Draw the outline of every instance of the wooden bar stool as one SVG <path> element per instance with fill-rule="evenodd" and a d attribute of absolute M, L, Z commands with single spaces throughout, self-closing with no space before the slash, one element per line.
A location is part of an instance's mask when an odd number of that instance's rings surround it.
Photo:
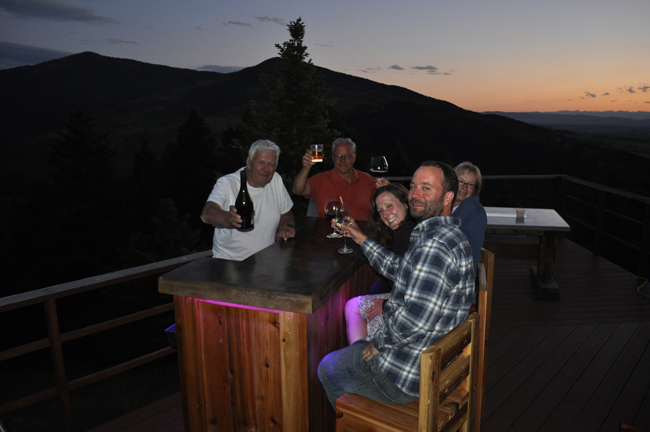
<path fill-rule="evenodd" d="M 477 401 L 479 342 L 479 315 L 473 312 L 467 320 L 449 332 L 421 354 L 419 401 L 407 404 L 393 405 L 372 400 L 358 395 L 346 393 L 337 399 L 337 432 L 360 431 L 366 432 L 429 431 L 474 431 Z"/>

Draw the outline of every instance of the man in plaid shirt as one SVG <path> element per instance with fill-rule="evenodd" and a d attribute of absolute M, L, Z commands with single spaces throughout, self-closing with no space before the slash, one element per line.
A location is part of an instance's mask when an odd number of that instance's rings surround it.
<path fill-rule="evenodd" d="M 460 229 L 460 219 L 451 216 L 451 208 L 458 189 L 458 180 L 452 168 L 446 164 L 438 162 L 425 162 L 415 173 L 410 184 L 409 199 L 409 213 L 418 223 L 412 233 L 409 248 L 403 257 L 397 256 L 368 238 L 354 225 L 345 228 L 345 234 L 361 246 L 361 251 L 378 272 L 395 281 L 391 294 L 384 307 L 385 323 L 376 333 L 341 350 L 330 353 L 320 363 L 318 374 L 333 408 L 337 398 L 346 392 L 358 394 L 387 403 L 406 403 L 419 399 L 420 354 L 445 334 L 467 319 L 474 292 L 475 273 L 471 249 L 466 238 Z"/>

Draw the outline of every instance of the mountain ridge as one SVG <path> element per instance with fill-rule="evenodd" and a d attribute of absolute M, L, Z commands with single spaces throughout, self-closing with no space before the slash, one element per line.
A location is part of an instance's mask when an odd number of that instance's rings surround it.
<path fill-rule="evenodd" d="M 145 138 L 158 153 L 175 138 L 178 126 L 184 122 L 191 109 L 197 109 L 217 136 L 228 126 L 236 124 L 252 100 L 265 103 L 270 98 L 261 77 L 276 74 L 280 58 L 274 57 L 254 66 L 227 74 L 169 67 L 85 52 L 31 66 L 0 70 L 0 113 L 9 126 L 0 129 L 0 155 L 3 173 L 1 178 L 7 185 L 1 193 L 34 177 L 46 168 L 45 161 L 49 146 L 56 141 L 58 132 L 64 130 L 71 110 L 81 108 L 94 117 L 99 127 L 108 132 L 117 150 L 124 175 L 129 174 L 133 156 Z M 405 88 L 383 84 L 316 66 L 336 103 L 336 108 L 353 132 L 360 152 L 367 157 L 377 154 L 389 155 L 398 142 L 415 163 L 434 158 L 456 164 L 467 159 L 477 163 L 485 173 L 518 174 L 566 173 L 589 179 L 590 171 L 569 162 L 574 154 L 597 158 L 597 152 L 615 153 L 627 163 L 636 163 L 615 148 L 497 114 L 482 114 L 463 109 L 449 102 L 422 95 Z"/>

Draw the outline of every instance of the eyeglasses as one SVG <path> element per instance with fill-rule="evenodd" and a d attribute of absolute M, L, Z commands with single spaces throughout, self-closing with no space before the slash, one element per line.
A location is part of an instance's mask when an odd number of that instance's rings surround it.
<path fill-rule="evenodd" d="M 335 155 L 333 156 L 335 160 L 339 160 L 343 159 L 350 160 L 355 155 L 351 154 L 346 154 L 342 155 L 338 154 L 340 155 Z"/>
<path fill-rule="evenodd" d="M 473 189 L 475 188 L 476 184 L 471 183 L 467 183 L 461 180 L 459 180 L 459 187 L 466 187 L 469 189 Z"/>

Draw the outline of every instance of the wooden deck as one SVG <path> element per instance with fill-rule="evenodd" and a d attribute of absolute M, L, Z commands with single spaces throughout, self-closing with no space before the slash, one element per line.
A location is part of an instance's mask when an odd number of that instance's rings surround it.
<path fill-rule="evenodd" d="M 482 430 L 490 432 L 522 431 L 577 432 L 600 431 L 619 431 L 621 423 L 645 432 L 650 432 L 650 300 L 636 293 L 641 282 L 632 274 L 567 240 L 559 240 L 555 276 L 561 292 L 561 301 L 536 301 L 530 277 L 530 268 L 536 261 L 531 259 L 496 257 L 491 335 L 488 364 L 488 380 Z M 142 431 L 183 432 L 180 398 L 177 394 L 95 429 L 90 432 Z"/>

